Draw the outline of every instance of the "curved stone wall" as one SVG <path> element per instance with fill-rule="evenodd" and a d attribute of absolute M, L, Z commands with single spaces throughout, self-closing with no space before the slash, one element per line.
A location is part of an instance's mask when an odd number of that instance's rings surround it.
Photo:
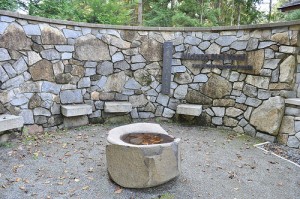
<path fill-rule="evenodd" d="M 93 108 L 93 113 L 89 115 L 90 123 L 115 116 L 104 112 L 104 102 L 109 101 L 129 101 L 134 108 L 127 116 L 134 119 L 159 117 L 174 118 L 178 104 L 187 103 L 203 105 L 203 113 L 195 120 L 201 125 L 208 125 L 220 127 L 226 127 L 270 140 L 277 139 L 298 148 L 300 135 L 294 125 L 298 115 L 291 111 L 285 111 L 284 99 L 298 97 L 299 68 L 297 58 L 298 50 L 300 22 L 293 22 L 276 24 L 232 27 L 192 28 L 159 28 L 108 26 L 52 20 L 0 11 L 0 114 L 7 113 L 23 116 L 26 126 L 36 124 L 48 130 L 62 126 L 63 122 L 60 106 L 72 104 L 90 104 Z M 253 66 L 253 70 L 242 70 L 192 67 L 200 60 L 183 59 L 182 53 L 199 54 L 215 54 L 246 55 L 249 65 Z M 171 93 L 167 95 L 161 94 L 163 54 L 163 44 L 167 41 L 172 41 L 173 47 L 171 86 Z M 204 64 L 223 65 L 241 65 L 240 61 L 228 60 L 209 60 Z M 298 107 L 290 107 L 300 112 Z"/>

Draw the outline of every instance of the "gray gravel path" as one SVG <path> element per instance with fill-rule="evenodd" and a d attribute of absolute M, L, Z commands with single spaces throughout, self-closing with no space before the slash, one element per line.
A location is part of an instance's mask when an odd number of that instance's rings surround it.
<path fill-rule="evenodd" d="M 162 126 L 171 134 L 182 139 L 181 147 L 182 161 L 182 175 L 168 183 L 157 187 L 145 189 L 131 189 L 121 188 L 109 180 L 106 169 L 105 153 L 106 133 L 114 126 L 106 126 L 100 125 L 83 127 L 76 129 L 56 132 L 49 134 L 32 136 L 28 135 L 18 139 L 12 140 L 12 146 L 0 146 L 0 199 L 50 198 L 82 198 L 87 199 L 98 198 L 102 199 L 117 198 L 131 199 L 172 198 L 250 198 L 278 199 L 283 198 L 295 199 L 300 197 L 300 167 L 290 163 L 252 146 L 261 141 L 244 135 L 236 134 L 231 131 L 212 128 L 185 126 L 169 123 L 163 123 Z"/>

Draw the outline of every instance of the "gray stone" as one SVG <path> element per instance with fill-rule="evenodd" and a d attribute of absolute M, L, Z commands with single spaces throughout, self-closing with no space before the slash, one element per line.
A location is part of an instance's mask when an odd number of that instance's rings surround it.
<path fill-rule="evenodd" d="M 22 116 L 24 121 L 24 124 L 34 124 L 34 121 L 33 114 L 32 110 L 24 109 L 26 110 L 23 110 L 21 111 L 20 116 Z"/>
<path fill-rule="evenodd" d="M 212 117 L 212 123 L 216 125 L 222 125 L 223 121 L 223 118 L 221 117 Z"/>
<path fill-rule="evenodd" d="M 79 31 L 68 29 L 63 29 L 63 32 L 66 38 L 74 38 L 75 39 L 82 35 L 81 31 Z"/>
<path fill-rule="evenodd" d="M 22 105 L 26 103 L 28 103 L 29 100 L 22 94 L 17 94 L 19 95 L 14 96 L 10 102 L 10 104 L 12 104 L 14 106 L 18 106 Z"/>
<path fill-rule="evenodd" d="M 299 148 L 300 144 L 300 143 L 299 139 L 295 136 L 289 136 L 287 144 L 288 147 L 295 148 Z"/>
<path fill-rule="evenodd" d="M 300 109 L 298 108 L 290 107 L 286 107 L 285 110 L 285 115 L 293 116 L 298 117 L 300 116 Z"/>
<path fill-rule="evenodd" d="M 121 70 L 125 70 L 130 69 L 130 65 L 124 60 L 123 61 L 119 61 L 115 63 L 114 64 L 114 68 L 120 69 Z"/>
<path fill-rule="evenodd" d="M 55 45 L 55 49 L 56 47 L 57 51 L 62 52 L 73 52 L 75 49 L 73 45 Z"/>
<path fill-rule="evenodd" d="M 103 62 L 97 66 L 97 73 L 103 75 L 109 75 L 113 73 L 113 63 L 108 61 L 105 61 Z"/>
<path fill-rule="evenodd" d="M 66 39 L 61 31 L 56 28 L 54 28 L 48 25 L 43 25 L 41 28 L 42 32 L 41 39 L 43 44 L 52 44 L 50 45 L 57 44 L 64 44 L 66 43 Z"/>
<path fill-rule="evenodd" d="M 135 108 L 137 107 L 141 107 L 145 106 L 148 102 L 148 101 L 145 95 L 141 94 L 142 95 L 135 95 L 129 96 L 129 102 L 133 105 L 131 106 Z"/>
<path fill-rule="evenodd" d="M 26 34 L 27 35 L 31 36 L 32 35 L 37 36 L 41 36 L 41 31 L 39 25 L 28 24 L 28 25 L 23 26 L 23 28 Z"/>
<path fill-rule="evenodd" d="M 200 75 L 196 75 L 194 78 L 194 81 L 192 82 L 199 83 L 204 83 L 208 81 L 208 79 L 207 75 L 203 74 L 198 74 Z"/>
<path fill-rule="evenodd" d="M 257 90 L 257 88 L 248 84 L 246 84 L 243 89 L 243 93 L 247 96 L 252 97 L 256 97 L 258 93 Z"/>
<path fill-rule="evenodd" d="M 271 77 L 272 75 L 272 70 L 270 69 L 262 69 L 261 72 L 261 76 L 266 76 Z"/>
<path fill-rule="evenodd" d="M 219 117 L 223 117 L 225 114 L 225 108 L 223 107 L 212 107 L 212 109 L 215 114 L 215 116 Z"/>
<path fill-rule="evenodd" d="M 259 40 L 256 38 L 250 38 L 248 42 L 248 44 L 246 50 L 249 51 L 257 49 Z"/>
<path fill-rule="evenodd" d="M 146 63 L 134 63 L 136 64 L 131 64 L 131 69 L 133 70 L 137 70 L 145 67 Z"/>
<path fill-rule="evenodd" d="M 279 80 L 279 68 L 276 68 L 272 73 L 271 82 L 278 82 Z"/>
<path fill-rule="evenodd" d="M 265 60 L 263 68 L 273 69 L 277 68 L 278 65 L 281 60 L 282 59 L 269 59 Z"/>
<path fill-rule="evenodd" d="M 299 49 L 297 47 L 289 46 L 280 46 L 279 48 L 279 52 L 284 53 L 290 54 L 294 54 L 298 53 Z"/>
<path fill-rule="evenodd" d="M 89 88 L 91 86 L 91 82 L 89 77 L 83 77 L 83 78 L 79 80 L 78 84 L 78 88 Z"/>
<path fill-rule="evenodd" d="M 61 103 L 64 104 L 81 103 L 83 102 L 83 98 L 81 92 L 81 90 L 63 90 L 65 91 L 61 91 L 60 95 Z"/>
<path fill-rule="evenodd" d="M 175 111 L 171 109 L 167 108 L 164 108 L 164 110 L 162 116 L 166 118 L 171 118 L 175 115 Z"/>
<path fill-rule="evenodd" d="M 272 97 L 262 103 L 262 105 L 255 109 L 254 110 L 251 116 L 250 121 L 251 124 L 256 127 L 256 129 L 267 133 L 271 135 L 277 135 L 279 131 L 280 126 L 284 113 L 284 108 L 285 106 L 284 101 L 281 97 L 277 96 L 278 97 Z"/>
<path fill-rule="evenodd" d="M 42 92 L 48 93 L 59 94 L 61 87 L 61 86 L 51 82 L 44 81 L 42 85 Z"/>
<path fill-rule="evenodd" d="M 257 107 L 263 102 L 261 100 L 254 98 L 248 97 L 245 103 L 247 105 L 255 107 Z"/>
<path fill-rule="evenodd" d="M 3 48 L 0 48 L 0 61 L 6 61 L 11 59 L 11 58 L 7 50 Z"/>
<path fill-rule="evenodd" d="M 9 77 L 6 72 L 0 64 L 0 81 L 3 83 L 9 79 Z"/>
<path fill-rule="evenodd" d="M 202 42 L 201 42 L 199 46 L 199 47 L 201 50 L 205 50 L 210 46 L 210 42 L 206 41 Z"/>
<path fill-rule="evenodd" d="M 27 55 L 28 55 L 28 65 L 30 66 L 36 63 L 41 60 L 42 60 L 42 59 L 39 54 L 33 51 L 29 51 Z"/>
<path fill-rule="evenodd" d="M 134 73 L 134 77 L 136 80 L 137 81 L 143 86 L 149 86 L 151 84 L 152 80 L 150 75 L 147 71 L 143 69 L 138 69 L 140 70 L 136 70 Z"/>
<path fill-rule="evenodd" d="M 233 42 L 237 40 L 236 36 L 220 36 L 219 38 L 215 40 L 216 43 L 221 46 L 228 46 L 232 44 Z"/>
<path fill-rule="evenodd" d="M 289 121 L 288 121 L 289 123 L 285 126 L 289 126 L 287 125 L 292 126 L 289 128 L 294 127 L 293 130 L 295 131 L 290 130 L 292 131 L 288 131 L 286 132 L 290 135 L 296 135 L 294 134 L 300 132 L 300 121 L 296 120 L 294 122 L 294 117 L 290 116 L 286 116 L 284 117 L 289 117 Z"/>
<path fill-rule="evenodd" d="M 244 128 L 244 132 L 249 135 L 253 137 L 256 135 L 256 131 L 254 127 L 249 124 L 247 124 Z"/>
<path fill-rule="evenodd" d="M 6 75 L 6 74 L 11 78 L 15 77 L 17 74 L 17 73 L 14 68 L 13 68 L 11 64 L 7 63 L 3 64 L 3 69 L 5 70 L 4 74 L 5 72 L 7 73 L 2 75 Z"/>
<path fill-rule="evenodd" d="M 260 138 L 266 141 L 272 142 L 272 143 L 276 141 L 276 137 L 274 136 L 269 135 L 264 133 L 257 132 L 256 137 Z"/>
<path fill-rule="evenodd" d="M 237 50 L 242 50 L 246 49 L 247 45 L 248 42 L 246 41 L 237 41 L 233 42 L 230 46 L 230 48 Z"/>
<path fill-rule="evenodd" d="M 199 45 L 201 41 L 202 40 L 196 37 L 191 36 L 187 36 L 184 40 L 185 45 L 186 44 L 195 45 Z"/>
<path fill-rule="evenodd" d="M 87 61 L 84 66 L 86 68 L 95 68 L 97 66 L 97 62 L 89 61 Z"/>
<path fill-rule="evenodd" d="M 17 88 L 22 84 L 25 82 L 24 77 L 22 75 L 18 75 L 20 76 L 17 76 L 13 78 L 8 80 L 4 83 L 2 84 L 1 89 L 5 89 L 3 90 L 7 89 L 12 88 Z"/>
<path fill-rule="evenodd" d="M 205 51 L 207 55 L 208 54 L 220 54 L 221 48 L 220 46 L 214 43 L 212 44 L 211 44 L 209 48 Z"/>
<path fill-rule="evenodd" d="M 269 81 L 270 79 L 266 77 L 262 77 L 258 76 L 248 75 L 245 81 L 246 81 L 246 83 L 250 84 L 259 88 L 268 89 L 269 87 Z"/>
<path fill-rule="evenodd" d="M 213 33 L 209 32 L 207 33 L 203 33 L 203 40 L 213 40 L 218 38 L 219 37 L 219 33 Z"/>
<path fill-rule="evenodd" d="M 211 105 L 212 103 L 212 99 L 204 95 L 198 91 L 192 90 L 190 92 L 189 90 L 186 96 L 186 100 L 187 102 L 192 104 L 207 105 Z"/>
<path fill-rule="evenodd" d="M 19 128 L 23 127 L 24 123 L 24 121 L 22 117 L 22 116 L 9 115 L 5 114 L 6 115 L 0 115 L 0 132 L 12 129 Z"/>
<path fill-rule="evenodd" d="M 60 58 L 60 53 L 58 52 L 54 49 L 46 49 L 48 50 L 43 50 L 41 53 L 42 58 L 52 61 L 50 60 L 59 60 Z"/>
<path fill-rule="evenodd" d="M 76 105 L 62 105 L 61 108 L 61 113 L 66 117 L 72 117 L 76 116 L 87 115 L 92 114 L 92 106 L 87 104 L 78 104 Z"/>
<path fill-rule="evenodd" d="M 198 47 L 194 46 L 192 46 L 189 50 L 188 52 L 191 54 L 204 54 Z"/>
<path fill-rule="evenodd" d="M 28 69 L 27 65 L 24 59 L 22 57 L 16 61 L 13 65 L 13 67 L 17 73 L 18 74 L 20 74 L 24 72 Z"/>
<path fill-rule="evenodd" d="M 225 126 L 232 127 L 236 127 L 238 123 L 239 122 L 235 119 L 225 116 L 223 119 L 223 123 Z"/>
<path fill-rule="evenodd" d="M 112 57 L 112 61 L 113 63 L 124 60 L 124 55 L 120 52 L 115 53 Z"/>
<path fill-rule="evenodd" d="M 269 99 L 271 97 L 271 93 L 270 92 L 266 90 L 258 89 L 258 98 L 262 100 Z"/>
<path fill-rule="evenodd" d="M 77 116 L 73 117 L 65 117 L 63 123 L 63 124 L 65 128 L 78 127 L 86 125 L 89 123 L 88 118 L 87 116 Z"/>
<path fill-rule="evenodd" d="M 176 65 L 178 66 L 172 66 L 171 71 L 172 69 L 171 73 L 182 73 L 186 72 L 186 67 L 184 66 L 179 65 L 181 66 Z"/>
<path fill-rule="evenodd" d="M 110 75 L 107 79 L 106 83 L 104 87 L 104 91 L 109 92 L 111 91 L 122 92 L 124 86 L 126 81 L 126 76 L 124 71 Z"/>
<path fill-rule="evenodd" d="M 239 78 L 240 74 L 238 72 L 232 71 L 230 75 L 229 81 L 231 82 L 235 82 L 239 80 Z"/>
<path fill-rule="evenodd" d="M 141 87 L 141 85 L 134 79 L 132 78 L 128 80 L 125 85 L 124 88 L 131 89 L 140 89 Z"/>
<path fill-rule="evenodd" d="M 49 110 L 44 108 L 38 107 L 39 108 L 35 108 L 33 111 L 35 116 L 51 116 L 51 114 Z"/>
<path fill-rule="evenodd" d="M 95 37 L 95 36 L 89 34 L 84 36 L 83 36 L 76 39 L 75 48 L 75 58 L 77 58 L 80 60 L 96 61 L 109 60 L 111 59 L 109 53 L 108 45 L 103 42 Z"/>
<path fill-rule="evenodd" d="M 299 131 L 296 135 L 295 133 L 295 137 L 299 140 L 300 140 L 300 133 Z"/>
<path fill-rule="evenodd" d="M 246 126 L 248 123 L 245 119 L 241 119 L 239 123 L 238 124 L 242 127 Z"/>
<path fill-rule="evenodd" d="M 294 78 L 293 77 L 295 72 L 296 64 L 295 56 L 291 55 L 283 61 L 280 65 L 280 70 L 279 81 L 282 82 L 290 83 L 292 82 Z"/>
<path fill-rule="evenodd" d="M 258 47 L 259 49 L 268 47 L 274 44 L 277 44 L 274 42 L 267 41 L 263 42 L 260 42 Z"/>
<path fill-rule="evenodd" d="M 135 55 L 131 57 L 131 62 L 134 63 L 138 63 L 145 62 L 146 61 L 142 55 Z"/>
<path fill-rule="evenodd" d="M 143 42 L 140 48 L 140 52 L 147 61 L 161 61 L 162 59 L 162 54 L 163 50 L 162 48 L 162 44 L 152 39 L 150 39 Z"/>
<path fill-rule="evenodd" d="M 91 76 L 96 75 L 96 68 L 85 68 L 85 76 Z"/>
<path fill-rule="evenodd" d="M 106 35 L 104 36 L 107 41 L 112 45 L 118 48 L 122 49 L 126 49 L 130 48 L 131 44 L 132 43 L 123 40 L 123 39 L 113 36 L 109 35 Z"/>
<path fill-rule="evenodd" d="M 177 99 L 184 99 L 187 93 L 188 85 L 180 85 L 175 89 L 174 93 L 174 97 Z"/>
<path fill-rule="evenodd" d="M 265 49 L 265 58 L 268 59 L 273 59 L 275 56 L 275 54 L 273 50 L 271 49 Z"/>
<path fill-rule="evenodd" d="M 157 98 L 156 102 L 164 106 L 167 106 L 168 104 L 169 99 L 170 99 L 168 95 L 166 95 L 159 93 L 158 97 Z"/>
<path fill-rule="evenodd" d="M 9 24 L 4 22 L 0 22 L 0 34 L 3 34 L 6 29 L 7 28 Z"/>

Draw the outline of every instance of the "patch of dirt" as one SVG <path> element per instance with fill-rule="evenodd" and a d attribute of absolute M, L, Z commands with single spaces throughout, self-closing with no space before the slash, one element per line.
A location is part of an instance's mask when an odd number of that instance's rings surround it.
<path fill-rule="evenodd" d="M 277 143 L 268 143 L 260 146 L 266 150 L 274 153 L 297 164 L 300 165 L 300 149 L 291 148 L 283 145 L 281 145 Z"/>

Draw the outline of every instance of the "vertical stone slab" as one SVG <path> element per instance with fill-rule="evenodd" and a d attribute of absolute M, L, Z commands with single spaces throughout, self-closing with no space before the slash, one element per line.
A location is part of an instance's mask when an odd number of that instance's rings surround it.
<path fill-rule="evenodd" d="M 173 43 L 171 42 L 165 42 L 163 45 L 163 65 L 162 82 L 162 88 L 161 92 L 166 95 L 170 94 L 171 76 L 172 57 L 173 45 Z"/>

